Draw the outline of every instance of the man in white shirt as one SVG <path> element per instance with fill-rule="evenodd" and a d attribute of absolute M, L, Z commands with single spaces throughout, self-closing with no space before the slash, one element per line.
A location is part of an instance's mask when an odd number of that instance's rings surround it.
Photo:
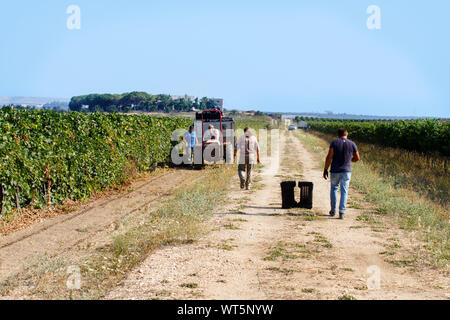
<path fill-rule="evenodd" d="M 204 133 L 203 140 L 206 146 L 205 152 L 208 152 L 213 159 L 207 161 L 212 161 L 216 163 L 219 161 L 221 154 L 220 148 L 221 144 L 220 139 L 220 131 L 217 129 L 212 125 L 210 125 L 207 131 Z"/>
<path fill-rule="evenodd" d="M 207 143 L 218 143 L 220 140 L 220 131 L 217 129 L 212 125 L 210 125 L 208 129 L 204 134 L 203 140 Z"/>
<path fill-rule="evenodd" d="M 258 142 L 256 137 L 252 134 L 250 129 L 248 127 L 244 129 L 244 135 L 239 138 L 235 148 L 235 160 L 238 150 L 240 153 L 238 168 L 238 172 L 242 189 L 250 190 L 251 183 L 252 179 L 252 171 L 253 167 L 256 163 L 260 164 L 260 150 Z M 246 172 L 246 176 L 244 178 L 244 172 Z"/>

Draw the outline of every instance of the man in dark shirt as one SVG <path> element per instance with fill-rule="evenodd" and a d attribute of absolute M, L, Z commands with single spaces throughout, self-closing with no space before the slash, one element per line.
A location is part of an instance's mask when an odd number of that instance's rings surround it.
<path fill-rule="evenodd" d="M 339 209 L 340 219 L 344 219 L 347 203 L 349 186 L 351 178 L 351 163 L 360 161 L 360 156 L 356 144 L 348 139 L 348 130 L 341 128 L 338 133 L 339 138 L 331 143 L 328 155 L 326 159 L 324 173 L 324 179 L 327 180 L 329 176 L 328 170 L 331 164 L 331 209 L 330 214 L 332 217 L 336 215 L 337 195 L 340 185 L 341 191 L 341 196 Z"/>

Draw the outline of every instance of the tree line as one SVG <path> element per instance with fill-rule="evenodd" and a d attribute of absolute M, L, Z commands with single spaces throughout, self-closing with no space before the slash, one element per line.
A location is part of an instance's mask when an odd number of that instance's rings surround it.
<path fill-rule="evenodd" d="M 69 110 L 80 112 L 84 111 L 91 112 L 124 112 L 124 113 L 136 111 L 149 112 L 171 112 L 176 111 L 181 112 L 186 111 L 190 111 L 194 108 L 198 110 L 203 110 L 214 109 L 216 105 L 214 100 L 206 97 L 193 99 L 187 96 L 175 99 L 168 95 L 160 94 L 156 95 L 152 95 L 145 92 L 132 92 L 120 94 L 92 94 L 72 97 L 69 106 Z"/>

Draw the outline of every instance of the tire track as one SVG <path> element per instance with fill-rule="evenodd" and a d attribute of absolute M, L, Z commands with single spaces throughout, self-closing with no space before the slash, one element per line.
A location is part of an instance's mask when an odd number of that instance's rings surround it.
<path fill-rule="evenodd" d="M 45 226 L 33 232 L 18 238 L 6 244 L 0 245 L 0 250 L 6 248 L 40 233 L 44 232 L 57 225 L 65 223 L 87 213 L 94 210 L 98 207 L 104 207 L 108 204 L 118 200 L 114 198 L 107 200 L 103 200 L 99 203 L 95 203 L 98 201 L 94 201 L 94 203 L 87 208 L 78 212 L 73 214 L 69 214 L 66 218 L 61 218 L 56 221 Z M 169 174 L 169 171 L 160 176 L 154 178 L 148 181 L 141 186 L 137 189 L 120 196 L 124 197 L 144 188 L 159 179 L 161 179 Z M 149 202 L 151 203 L 157 199 L 155 199 Z M 130 214 L 135 212 L 137 212 L 133 210 Z"/>

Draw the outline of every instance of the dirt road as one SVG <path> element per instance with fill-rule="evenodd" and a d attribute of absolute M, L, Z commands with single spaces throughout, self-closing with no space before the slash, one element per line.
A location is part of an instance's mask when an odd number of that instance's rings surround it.
<path fill-rule="evenodd" d="M 377 215 L 356 191 L 351 190 L 350 203 L 358 204 L 349 209 L 346 220 L 341 221 L 328 216 L 329 184 L 322 179 L 322 162 L 309 153 L 293 134 L 282 131 L 279 156 L 272 159 L 263 159 L 265 165 L 257 176 L 253 191 L 239 191 L 237 178 L 233 181 L 227 206 L 221 208 L 210 222 L 211 233 L 200 241 L 189 245 L 169 246 L 158 250 L 124 280 L 122 284 L 110 293 L 107 299 L 354 299 L 450 299 L 448 279 L 438 270 L 430 268 L 413 268 L 403 266 L 401 261 L 389 261 L 390 252 L 397 250 L 406 255 L 418 245 L 412 234 L 397 228 L 388 217 Z M 279 181 L 293 179 L 315 182 L 315 207 L 311 212 L 298 210 L 281 210 Z"/>

